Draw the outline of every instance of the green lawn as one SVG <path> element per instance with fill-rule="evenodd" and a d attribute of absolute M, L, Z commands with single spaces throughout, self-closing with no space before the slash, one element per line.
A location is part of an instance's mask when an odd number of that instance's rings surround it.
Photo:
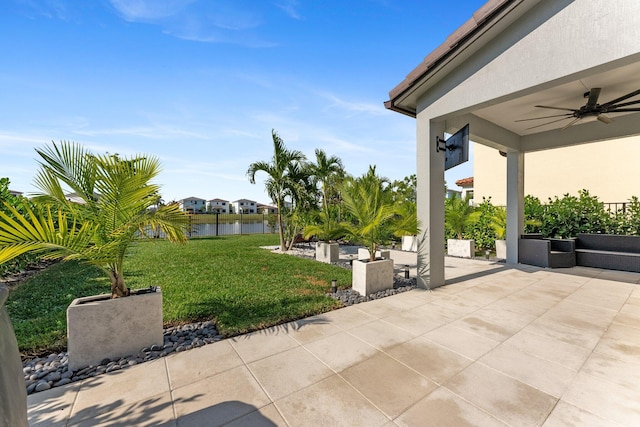
<path fill-rule="evenodd" d="M 324 294 L 330 290 L 331 279 L 337 279 L 340 286 L 351 286 L 351 271 L 294 256 L 274 254 L 258 247 L 277 244 L 277 235 L 248 235 L 195 239 L 181 246 L 162 241 L 140 241 L 132 247 L 125 264 L 125 279 L 130 288 L 140 288 L 155 285 L 162 287 L 164 319 L 166 325 L 212 319 L 216 321 L 220 333 L 227 336 L 258 329 L 330 310 L 341 305 Z M 35 275 L 12 293 L 7 304 L 21 351 L 29 353 L 37 353 L 64 348 L 66 340 L 66 307 L 74 298 L 100 293 L 109 293 L 109 283 L 99 269 L 74 262 L 67 262 L 55 265 Z"/>

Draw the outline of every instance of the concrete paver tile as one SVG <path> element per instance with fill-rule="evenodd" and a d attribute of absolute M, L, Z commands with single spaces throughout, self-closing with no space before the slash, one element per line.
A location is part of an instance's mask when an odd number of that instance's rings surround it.
<path fill-rule="evenodd" d="M 94 418 L 107 411 L 111 411 L 115 407 L 114 402 L 120 405 L 142 402 L 142 407 L 148 406 L 149 402 L 153 405 L 157 396 L 169 392 L 169 381 L 164 357 L 125 369 L 83 380 L 75 403 L 72 410 L 71 422 L 78 422 L 88 418 Z"/>
<path fill-rule="evenodd" d="M 178 423 L 180 427 L 215 426 L 222 425 L 248 414 L 269 404 L 269 398 L 246 367 L 242 366 L 203 379 L 197 382 L 173 390 L 174 408 Z"/>
<path fill-rule="evenodd" d="M 276 408 L 274 404 L 271 404 L 250 413 L 236 420 L 225 425 L 225 427 L 265 427 L 286 426 L 286 423 Z"/>
<path fill-rule="evenodd" d="M 518 313 L 508 310 L 498 310 L 492 306 L 474 312 L 452 323 L 455 327 L 498 341 L 503 341 L 509 338 L 535 319 L 536 316 L 524 313 Z"/>
<path fill-rule="evenodd" d="M 308 343 L 342 331 L 341 329 L 323 315 L 319 315 L 301 319 L 288 324 L 292 326 L 289 334 L 291 337 L 301 344 Z"/>
<path fill-rule="evenodd" d="M 479 363 L 475 363 L 445 383 L 444 386 L 458 395 L 504 422 L 510 425 L 522 427 L 529 426 L 538 426 L 543 422 L 556 404 L 557 399 L 541 391 Z"/>
<path fill-rule="evenodd" d="M 361 363 L 345 370 L 340 374 L 345 380 L 361 393 L 390 418 L 395 418 L 416 402 L 437 388 L 436 384 L 399 362 L 384 354 L 377 354 Z"/>
<path fill-rule="evenodd" d="M 292 426 L 337 426 L 348 425 L 352 427 L 373 427 L 385 425 L 390 419 L 386 416 L 343 379 L 336 374 L 298 392 L 285 397 L 275 402 L 277 407 L 287 423 Z"/>
<path fill-rule="evenodd" d="M 477 359 L 501 343 L 500 342 L 459 328 L 451 324 L 442 327 L 423 335 L 428 339 L 449 349 L 473 360 Z"/>
<path fill-rule="evenodd" d="M 340 372 L 345 369 L 361 362 L 379 352 L 379 350 L 346 332 L 342 332 L 337 334 L 329 336 L 323 339 L 315 341 L 303 346 L 320 360 L 336 372 Z"/>
<path fill-rule="evenodd" d="M 229 340 L 231 344 L 241 357 L 245 363 L 249 363 L 295 347 L 300 344 L 290 337 L 288 331 L 291 328 L 284 327 L 275 327 L 232 338 Z"/>
<path fill-rule="evenodd" d="M 412 339 L 417 335 L 386 322 L 379 320 L 355 328 L 350 330 L 349 333 L 376 348 L 382 350 Z"/>
<path fill-rule="evenodd" d="M 32 394 L 27 397 L 28 415 L 29 425 L 33 427 L 43 427 L 66 426 L 71 415 L 71 411 L 81 385 L 80 381 L 60 387 L 37 393 Z"/>
<path fill-rule="evenodd" d="M 555 397 L 560 398 L 576 374 L 576 372 L 560 365 L 543 359 L 538 358 L 520 350 L 515 347 L 505 343 L 499 346 L 480 359 L 480 362 L 492 367 L 492 368 Z"/>
<path fill-rule="evenodd" d="M 138 426 L 142 427 L 146 426 L 151 427 L 159 426 L 164 427 L 176 427 L 176 421 L 174 416 L 172 399 L 170 392 L 165 392 L 158 395 L 147 398 L 143 400 L 130 403 L 121 400 L 116 397 L 114 400 L 104 399 L 100 403 L 88 408 L 84 411 L 77 412 L 69 423 L 69 427 L 96 427 L 100 426 L 121 427 Z"/>
<path fill-rule="evenodd" d="M 580 372 L 561 399 L 586 411 L 627 426 L 635 426 L 640 425 L 640 407 L 638 403 L 640 399 L 640 390 L 636 387 L 632 389 L 625 386 L 616 384 L 585 372 Z"/>
<path fill-rule="evenodd" d="M 445 324 L 446 320 L 439 318 L 429 319 L 429 314 L 426 313 L 423 308 L 417 308 L 417 309 L 401 311 L 395 314 L 385 317 L 382 321 L 389 323 L 410 333 L 416 336 L 424 334 Z"/>
<path fill-rule="evenodd" d="M 620 324 L 614 323 L 610 327 L 603 335 L 594 351 L 599 353 L 603 353 L 629 363 L 640 364 L 640 329 Z"/>
<path fill-rule="evenodd" d="M 387 350 L 387 354 L 396 359 L 430 379 L 439 385 L 458 373 L 474 361 L 435 343 L 424 337 L 419 337 L 412 340 Z"/>
<path fill-rule="evenodd" d="M 297 347 L 251 363 L 247 366 L 273 401 L 299 390 L 307 387 L 335 373 L 305 349 L 301 347 Z"/>
<path fill-rule="evenodd" d="M 166 358 L 167 367 L 171 388 L 174 389 L 200 380 L 208 376 L 217 374 L 226 370 L 240 366 L 244 363 L 243 362 L 231 345 L 228 340 L 218 342 L 188 351 L 174 354 Z"/>
<path fill-rule="evenodd" d="M 440 387 L 395 419 L 396 425 L 409 427 L 425 425 L 429 425 L 443 427 L 475 427 L 479 426 L 488 427 L 506 427 L 507 425 L 469 403 L 445 388 Z"/>
<path fill-rule="evenodd" d="M 323 314 L 323 317 L 336 326 L 343 330 L 348 330 L 376 320 L 377 318 L 358 309 L 357 310 L 357 305 L 343 308 Z"/>
<path fill-rule="evenodd" d="M 371 301 L 364 304 L 359 304 L 353 305 L 356 309 L 375 317 L 375 318 L 380 319 L 392 314 L 395 314 L 399 309 L 393 305 L 385 301 L 387 299 L 379 299 L 377 300 Z"/>
<path fill-rule="evenodd" d="M 593 352 L 582 368 L 582 372 L 628 388 L 633 389 L 640 383 L 640 363 L 630 363 L 627 361 L 615 358 L 601 353 Z"/>
<path fill-rule="evenodd" d="M 585 348 L 591 351 L 597 344 L 603 332 L 599 327 L 595 327 L 585 322 L 582 322 L 582 327 L 577 327 L 575 320 L 571 325 L 563 323 L 559 321 L 548 319 L 543 316 L 526 326 L 523 330 L 524 331 L 560 340 L 569 344 Z"/>
<path fill-rule="evenodd" d="M 548 361 L 556 363 L 569 369 L 577 372 L 582 366 L 591 354 L 591 350 L 579 346 L 573 345 L 552 337 L 537 334 L 529 332 L 529 328 L 525 328 L 503 343 L 511 345 L 521 350 L 526 353 Z"/>
<path fill-rule="evenodd" d="M 583 427 L 613 427 L 620 426 L 619 424 L 609 420 L 604 419 L 596 415 L 590 413 L 582 409 L 560 400 L 543 425 L 543 427 L 566 427 L 570 426 Z"/>

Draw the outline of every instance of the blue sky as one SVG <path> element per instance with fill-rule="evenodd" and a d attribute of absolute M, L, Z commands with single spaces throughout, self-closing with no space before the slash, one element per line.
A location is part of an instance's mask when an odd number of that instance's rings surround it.
<path fill-rule="evenodd" d="M 483 4 L 484 0 L 415 1 L 411 0 L 59 0 L 3 0 L 0 6 L 0 177 L 10 177 L 12 189 L 28 193 L 36 191 L 32 184 L 38 165 L 34 149 L 59 140 L 76 141 L 96 152 L 126 155 L 151 154 L 159 157 L 164 168 L 158 179 L 166 202 L 191 196 L 232 200 L 246 198 L 269 203 L 260 174 L 254 186 L 247 181 L 246 170 L 251 162 L 272 158 L 271 128 L 276 130 L 290 149 L 300 150 L 313 160 L 315 147 L 342 158 L 348 173 L 359 176 L 374 164 L 381 175 L 398 180 L 415 172 L 415 120 L 383 109 L 389 92 L 431 52 Z M 473 175 L 472 161 L 446 172 L 448 187 L 454 187 L 455 180 Z"/>

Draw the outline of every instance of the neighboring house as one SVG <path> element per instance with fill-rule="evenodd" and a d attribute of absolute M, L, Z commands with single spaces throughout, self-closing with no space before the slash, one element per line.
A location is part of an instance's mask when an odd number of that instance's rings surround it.
<path fill-rule="evenodd" d="M 12 196 L 16 197 L 24 195 L 23 194 L 23 192 L 16 191 L 12 190 L 9 190 L 9 194 Z"/>
<path fill-rule="evenodd" d="M 206 209 L 206 200 L 196 197 L 187 197 L 189 198 L 182 199 L 178 201 L 181 210 L 185 212 L 196 213 L 203 213 Z"/>
<path fill-rule="evenodd" d="M 524 182 L 524 194 L 537 197 L 544 203 L 556 196 L 561 197 L 566 194 L 577 196 L 579 190 L 584 189 L 604 203 L 626 202 L 633 196 L 640 196 L 640 169 L 637 164 L 640 157 L 640 136 L 605 141 L 582 145 L 525 153 Z M 499 154 L 499 150 L 475 143 L 474 155 L 475 200 L 480 200 L 484 197 L 490 197 L 493 205 L 506 205 L 506 173 L 507 159 Z"/>
<path fill-rule="evenodd" d="M 277 207 L 269 205 L 261 204 L 257 204 L 257 209 L 258 213 L 267 214 L 277 214 L 278 212 Z"/>
<path fill-rule="evenodd" d="M 456 185 L 462 188 L 461 195 L 461 199 L 465 199 L 468 195 L 470 199 L 470 204 L 474 204 L 474 177 L 468 177 L 470 178 L 465 178 L 455 181 Z"/>
<path fill-rule="evenodd" d="M 462 197 L 462 192 L 457 190 L 449 189 L 447 187 L 446 191 L 445 198 L 449 199 L 455 197 Z"/>
<path fill-rule="evenodd" d="M 217 198 L 206 201 L 206 211 L 212 213 L 218 213 L 229 214 L 229 205 L 230 205 L 229 201 L 222 199 Z"/>
<path fill-rule="evenodd" d="M 257 213 L 257 203 L 254 201 L 246 199 L 240 199 L 235 201 L 231 202 L 232 212 L 235 213 L 253 214 Z"/>
<path fill-rule="evenodd" d="M 65 197 L 68 201 L 79 204 L 85 204 L 85 203 L 84 199 L 74 192 L 69 193 L 65 194 Z M 96 200 L 100 198 L 99 194 L 95 193 L 94 192 L 94 196 Z"/>

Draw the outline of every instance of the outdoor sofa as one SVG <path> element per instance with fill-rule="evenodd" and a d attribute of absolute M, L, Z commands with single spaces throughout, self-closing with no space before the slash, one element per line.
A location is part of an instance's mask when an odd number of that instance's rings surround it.
<path fill-rule="evenodd" d="M 579 234 L 575 240 L 575 245 L 576 265 L 583 266 L 635 272 L 640 272 L 640 236 L 615 235 L 605 234 Z"/>
<path fill-rule="evenodd" d="M 562 239 L 544 238 L 539 234 L 523 234 L 519 240 L 518 249 L 519 258 L 518 263 L 548 268 L 569 268 L 576 266 L 575 242 L 571 239 Z"/>

